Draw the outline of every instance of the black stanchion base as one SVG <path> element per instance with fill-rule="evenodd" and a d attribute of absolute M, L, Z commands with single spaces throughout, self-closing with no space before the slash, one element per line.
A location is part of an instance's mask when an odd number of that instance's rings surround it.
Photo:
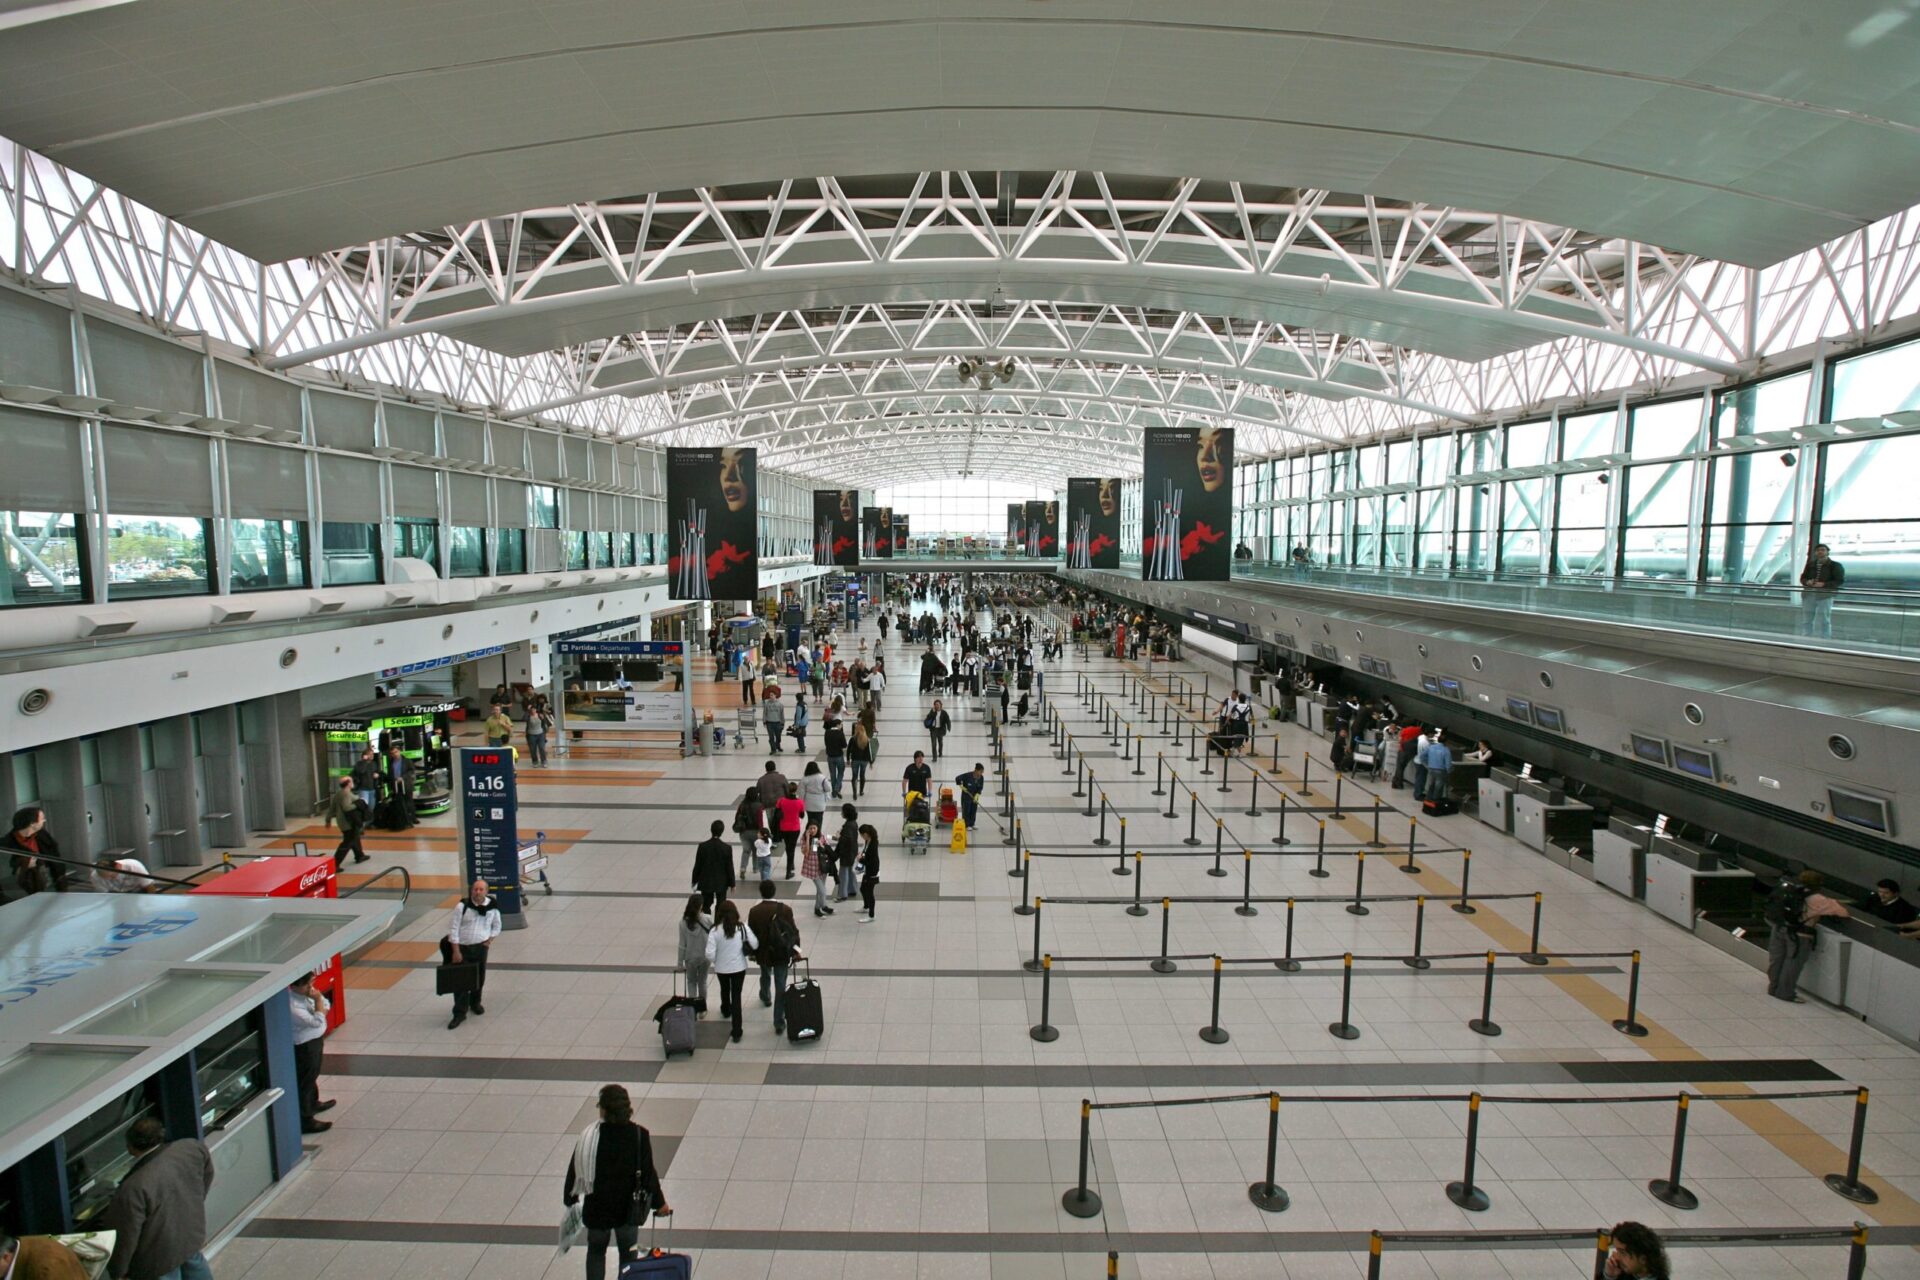
<path fill-rule="evenodd" d="M 1431 962 L 1423 957 L 1404 958 L 1402 962 L 1408 967 L 1418 970 L 1426 970 L 1431 968 Z"/>
<path fill-rule="evenodd" d="M 1455 902 L 1449 905 L 1451 910 L 1458 914 L 1467 915 L 1477 914 L 1477 909 L 1469 904 Z"/>
<path fill-rule="evenodd" d="M 1327 815 L 1329 819 L 1336 820 L 1344 820 L 1347 815 L 1337 810 Z"/>
<path fill-rule="evenodd" d="M 1000 842 L 1002 846 L 1010 847 L 1014 846 L 1015 842 L 1010 836 L 1003 838 Z M 1017 875 L 1019 873 L 1015 872 L 1013 874 Z"/>
<path fill-rule="evenodd" d="M 1271 842 L 1275 845 L 1282 847 L 1290 846 L 1293 842 L 1285 837 L 1274 837 Z"/>
<path fill-rule="evenodd" d="M 1490 1208 L 1490 1200 L 1483 1190 L 1460 1182 L 1452 1182 L 1447 1185 L 1446 1194 L 1449 1200 L 1462 1209 L 1475 1212 L 1482 1212 Z"/>
<path fill-rule="evenodd" d="M 1316 868 L 1309 870 L 1308 874 L 1313 877 L 1318 878 L 1327 878 L 1331 876 L 1330 872 L 1323 869 Z"/>
<path fill-rule="evenodd" d="M 1192 846 L 1198 846 L 1204 842 L 1197 837 L 1190 837 L 1183 838 L 1183 843 Z"/>
<path fill-rule="evenodd" d="M 1135 904 L 1126 908 L 1126 914 L 1137 917 L 1144 917 L 1150 914 L 1149 910 L 1143 905 L 1139 904 Z"/>
<path fill-rule="evenodd" d="M 1332 1035 L 1343 1040 L 1354 1040 L 1360 1037 L 1360 1031 L 1350 1023 L 1341 1022 L 1328 1024 L 1328 1031 Z"/>
<path fill-rule="evenodd" d="M 1076 1187 L 1070 1190 L 1063 1196 L 1062 1207 L 1069 1215 L 1084 1219 L 1095 1217 L 1101 1212 L 1102 1204 L 1100 1196 L 1089 1189 L 1084 1191 Z"/>
<path fill-rule="evenodd" d="M 1301 971 L 1303 967 L 1300 962 L 1293 960 L 1280 960 L 1274 962 L 1276 968 L 1286 973 L 1296 973 Z"/>
<path fill-rule="evenodd" d="M 1253 917 L 1259 915 L 1259 911 L 1257 907 L 1243 904 L 1234 908 L 1235 913 L 1247 917 Z"/>
<path fill-rule="evenodd" d="M 1410 874 L 1420 874 L 1424 869 L 1416 865 L 1406 864 L 1398 864 L 1397 869 L 1403 873 Z"/>
<path fill-rule="evenodd" d="M 1257 808 L 1251 808 L 1243 812 L 1245 816 L 1254 817 L 1263 816 L 1264 811 Z"/>
<path fill-rule="evenodd" d="M 1030 736 L 1037 737 L 1043 737 L 1048 736 L 1050 731 L 1043 728 L 1030 730 Z"/>
<path fill-rule="evenodd" d="M 1060 1032 L 1056 1027 L 1046 1024 L 1041 1024 L 1030 1027 L 1030 1038 L 1035 1041 L 1045 1043 L 1055 1042 L 1059 1038 Z"/>
<path fill-rule="evenodd" d="M 1091 843 L 1097 846 L 1104 847 L 1110 846 L 1112 842 L 1110 839 L 1103 837 L 1097 837 Z M 1131 874 L 1124 871 L 1116 871 L 1116 874 Z"/>
<path fill-rule="evenodd" d="M 1383 849 L 1387 847 L 1386 843 L 1378 839 L 1371 839 L 1365 842 L 1367 848 L 1372 849 Z"/>
<path fill-rule="evenodd" d="M 1084 784 L 1077 783 L 1075 792 L 1071 793 L 1074 798 L 1086 798 L 1088 794 L 1084 788 Z"/>
<path fill-rule="evenodd" d="M 1012 878 L 1021 878 L 1022 872 L 1018 869 L 1014 869 L 1007 872 L 1008 876 Z"/>
<path fill-rule="evenodd" d="M 1518 957 L 1521 962 L 1530 966 L 1539 967 L 1547 965 L 1548 961 L 1545 956 L 1534 953 L 1527 953 Z"/>
<path fill-rule="evenodd" d="M 1469 1020 L 1467 1024 L 1468 1028 L 1478 1034 L 1488 1037 L 1499 1037 L 1502 1033 L 1502 1029 L 1498 1024 L 1486 1019 L 1476 1018 Z"/>
<path fill-rule="evenodd" d="M 1255 1207 L 1267 1212 L 1280 1213 L 1288 1209 L 1290 1205 L 1290 1198 L 1284 1189 L 1273 1183 L 1256 1183 L 1249 1186 L 1248 1194 L 1250 1201 Z"/>
<path fill-rule="evenodd" d="M 1160 815 L 1167 819 L 1177 819 L 1177 812 L 1171 808 L 1162 815 Z"/>
<path fill-rule="evenodd" d="M 1167 794 L 1163 787 L 1157 787 L 1149 793 L 1154 796 L 1163 796 Z"/>
<path fill-rule="evenodd" d="M 1654 1198 L 1671 1207 L 1682 1210 L 1695 1210 L 1700 1205 L 1697 1196 L 1685 1187 L 1676 1185 L 1665 1179 L 1656 1179 L 1648 1182 L 1648 1189 Z"/>
<path fill-rule="evenodd" d="M 1370 910 L 1366 906 L 1355 904 L 1349 904 L 1345 909 L 1348 914 L 1356 916 L 1365 916 L 1370 914 Z"/>
<path fill-rule="evenodd" d="M 1166 974 L 1175 972 L 1178 968 L 1176 963 L 1167 959 L 1162 958 L 1151 961 L 1149 967 L 1157 973 Z"/>
<path fill-rule="evenodd" d="M 1032 959 L 1022 961 L 1022 968 L 1029 972 L 1042 972 L 1043 966 L 1040 961 Z"/>
<path fill-rule="evenodd" d="M 1650 1033 L 1645 1026 L 1636 1022 L 1629 1022 L 1624 1019 L 1614 1020 L 1612 1024 L 1615 1030 L 1623 1034 L 1637 1038 L 1646 1036 Z"/>
<path fill-rule="evenodd" d="M 1012 908 L 1012 913 L 1021 916 L 1030 916 L 1035 913 L 1036 908 L 1029 904 L 1023 903 Z"/>
<path fill-rule="evenodd" d="M 1231 873 L 1220 867 L 1208 868 L 1207 875 L 1224 879 Z"/>
<path fill-rule="evenodd" d="M 1112 874 L 1119 876 L 1128 876 L 1132 874 L 1130 869 L 1123 867 L 1116 867 L 1111 869 Z"/>
<path fill-rule="evenodd" d="M 1227 1043 L 1230 1038 L 1229 1033 L 1223 1028 L 1216 1026 L 1209 1026 L 1201 1029 L 1198 1034 L 1200 1039 L 1207 1043 L 1217 1045 Z"/>
<path fill-rule="evenodd" d="M 1844 1174 L 1826 1174 L 1823 1180 L 1828 1188 L 1849 1201 L 1862 1204 L 1877 1204 L 1880 1198 L 1874 1190 L 1862 1183 L 1849 1181 Z"/>

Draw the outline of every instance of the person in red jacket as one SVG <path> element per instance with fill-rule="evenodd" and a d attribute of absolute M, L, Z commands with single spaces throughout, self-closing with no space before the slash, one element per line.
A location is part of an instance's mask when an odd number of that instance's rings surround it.
<path fill-rule="evenodd" d="M 1399 749 L 1391 789 L 1402 789 L 1404 785 L 1404 776 L 1413 759 L 1421 732 L 1421 726 L 1416 722 L 1410 722 L 1399 730 Z"/>

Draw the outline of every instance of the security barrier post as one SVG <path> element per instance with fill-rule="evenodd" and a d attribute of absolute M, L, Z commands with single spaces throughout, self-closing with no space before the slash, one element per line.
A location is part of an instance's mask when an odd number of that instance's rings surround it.
<path fill-rule="evenodd" d="M 1013 825 L 1011 840 L 1003 840 L 1003 843 L 1012 845 L 1016 851 L 1015 865 L 1008 870 L 1008 877 L 1021 877 L 1019 855 L 1018 850 L 1024 847 L 1022 836 L 1022 819 L 1016 818 Z"/>
<path fill-rule="evenodd" d="M 1067 767 L 1062 770 L 1061 776 L 1066 777 L 1075 776 L 1077 767 L 1073 757 L 1075 749 L 1073 738 L 1070 732 L 1066 734 L 1062 753 L 1060 757 Z"/>
<path fill-rule="evenodd" d="M 1123 876 L 1131 874 L 1126 865 L 1126 839 L 1127 819 L 1122 815 L 1118 819 L 1119 829 L 1119 845 L 1116 865 L 1113 869 L 1113 874 Z"/>
<path fill-rule="evenodd" d="M 1637 1021 L 1637 1005 L 1641 958 L 1640 952 L 1636 949 L 1631 954 L 1631 960 L 1626 1015 L 1624 1019 L 1616 1019 L 1612 1024 L 1615 1030 L 1632 1037 L 1644 1037 L 1649 1034 L 1648 1029 Z"/>
<path fill-rule="evenodd" d="M 1063 1196 L 1062 1206 L 1070 1215 L 1080 1218 L 1091 1218 L 1100 1213 L 1102 1205 L 1100 1196 L 1087 1186 L 1091 1144 L 1090 1127 L 1091 1101 L 1083 1098 L 1081 1111 L 1078 1185 Z M 1110 1254 L 1109 1275 L 1116 1274 L 1114 1259 L 1116 1255 Z"/>
<path fill-rule="evenodd" d="M 1111 843 L 1106 834 L 1106 816 L 1109 805 L 1103 791 L 1099 797 L 1099 805 L 1098 812 L 1099 822 L 1098 833 L 1092 842 L 1096 847 L 1108 847 Z M 1123 866 L 1116 869 L 1121 874 L 1125 874 Z"/>
<path fill-rule="evenodd" d="M 1370 914 L 1369 910 L 1364 904 L 1363 895 L 1366 852 L 1359 849 L 1356 853 L 1356 878 L 1353 899 L 1345 909 L 1350 915 L 1363 916 Z"/>
<path fill-rule="evenodd" d="M 1049 1023 L 1050 1009 L 1050 997 L 1052 957 L 1050 953 L 1042 957 L 1042 997 L 1039 1023 L 1030 1028 L 1030 1038 L 1038 1042 L 1049 1043 L 1058 1039 L 1060 1032 Z"/>
<path fill-rule="evenodd" d="M 1682 1168 L 1690 1102 L 1690 1096 L 1683 1090 L 1677 1094 L 1674 1134 L 1670 1155 L 1670 1166 L 1667 1178 L 1651 1180 L 1648 1184 L 1649 1192 L 1659 1201 L 1679 1210 L 1692 1210 L 1698 1207 L 1698 1198 L 1682 1184 Z"/>
<path fill-rule="evenodd" d="M 1210 738 L 1208 748 L 1201 753 L 1203 766 L 1200 772 L 1204 776 L 1212 776 L 1211 758 L 1214 753 L 1213 744 L 1213 739 Z M 1197 726 L 1190 738 L 1190 760 L 1192 741 L 1198 737 Z M 1223 772 L 1225 767 L 1223 755 Z"/>
<path fill-rule="evenodd" d="M 1288 973 L 1300 972 L 1302 965 L 1292 958 L 1294 935 L 1295 909 L 1295 898 L 1289 897 L 1286 902 L 1286 910 L 1285 939 L 1282 959 L 1275 962 L 1277 968 Z"/>
<path fill-rule="evenodd" d="M 1181 786 L 1177 769 L 1169 771 L 1171 785 L 1168 792 L 1168 807 L 1163 816 L 1168 819 L 1177 819 L 1177 814 L 1176 804 L 1177 800 L 1177 793 Z"/>
<path fill-rule="evenodd" d="M 1846 1173 L 1825 1175 L 1824 1180 L 1829 1189 L 1855 1203 L 1872 1205 L 1879 1202 L 1878 1193 L 1861 1182 L 1859 1177 L 1865 1135 L 1869 1092 L 1863 1087 L 1857 1091 Z"/>
<path fill-rule="evenodd" d="M 1449 906 L 1456 913 L 1466 915 L 1476 914 L 1476 909 L 1469 903 L 1469 896 L 1471 861 L 1471 850 L 1462 850 L 1462 878 L 1458 900 Z"/>
<path fill-rule="evenodd" d="M 1353 974 L 1352 970 L 1353 959 L 1352 952 L 1343 955 L 1343 978 L 1340 1019 L 1328 1026 L 1329 1033 L 1342 1040 L 1353 1040 L 1359 1038 L 1360 1032 L 1350 1023 L 1350 1010 Z"/>
<path fill-rule="evenodd" d="M 1848 1267 L 1846 1280 L 1865 1280 L 1867 1255 L 1868 1227 L 1863 1223 L 1855 1222 L 1855 1230 L 1850 1242 Z"/>
<path fill-rule="evenodd" d="M 1520 961 L 1531 966 L 1543 966 L 1547 964 L 1547 958 L 1540 953 L 1540 941 L 1543 906 L 1543 892 L 1535 891 L 1534 897 L 1529 949 L 1519 957 Z"/>
<path fill-rule="evenodd" d="M 1133 903 L 1126 908 L 1127 914 L 1137 917 L 1144 917 L 1149 913 L 1141 901 L 1142 872 L 1143 855 L 1137 850 L 1134 855 L 1133 880 Z"/>
<path fill-rule="evenodd" d="M 1156 771 L 1155 775 L 1156 783 L 1155 787 L 1150 794 L 1157 796 L 1165 794 L 1163 778 L 1164 766 L 1164 753 L 1156 752 Z"/>
<path fill-rule="evenodd" d="M 1291 843 L 1285 832 L 1285 828 L 1288 809 L 1288 796 L 1284 789 L 1276 784 L 1276 790 L 1280 798 L 1279 821 L 1276 835 L 1272 841 L 1276 846 L 1285 847 Z"/>
<path fill-rule="evenodd" d="M 1216 790 L 1223 794 L 1230 794 L 1231 756 L 1223 752 L 1222 759 L 1221 781 Z"/>
<path fill-rule="evenodd" d="M 1082 812 L 1082 816 L 1095 816 L 1097 811 L 1095 805 L 1097 787 L 1095 770 L 1088 768 L 1086 781 L 1087 785 L 1087 806 Z M 1104 792 L 1099 792 L 1099 801 L 1103 806 L 1105 801 Z"/>
<path fill-rule="evenodd" d="M 1023 856 L 1021 874 L 1021 903 L 1012 909 L 1014 914 L 1023 916 L 1033 914 L 1035 909 L 1031 904 L 1031 900 L 1029 896 L 1032 855 L 1031 851 L 1026 851 Z"/>
<path fill-rule="evenodd" d="M 1243 850 L 1243 900 L 1241 905 L 1235 908 L 1236 913 L 1246 917 L 1258 916 L 1258 910 L 1251 902 L 1251 874 L 1253 863 L 1253 856 L 1250 850 Z"/>
<path fill-rule="evenodd" d="M 1261 816 L 1261 811 L 1258 806 L 1258 792 L 1261 778 L 1250 759 L 1248 769 L 1250 780 L 1250 788 L 1249 805 L 1245 812 L 1247 816 L 1254 817 Z"/>
<path fill-rule="evenodd" d="M 1150 962 L 1150 968 L 1159 973 L 1165 974 L 1177 971 L 1177 964 L 1168 958 L 1170 930 L 1170 898 L 1163 898 L 1162 903 L 1163 907 L 1161 953 L 1158 958 Z"/>
<path fill-rule="evenodd" d="M 1302 770 L 1299 788 L 1296 793 L 1303 796 L 1310 794 L 1310 789 L 1308 776 L 1310 772 L 1311 755 L 1303 753 L 1302 760 Z"/>
<path fill-rule="evenodd" d="M 1479 1212 L 1487 1210 L 1491 1203 L 1486 1193 L 1474 1185 L 1481 1096 L 1477 1091 L 1470 1094 L 1466 1138 L 1465 1166 L 1462 1180 L 1447 1185 L 1446 1194 L 1450 1201 L 1465 1210 Z"/>
<path fill-rule="evenodd" d="M 1595 1260 L 1591 1280 L 1607 1280 L 1606 1273 L 1607 1259 L 1611 1251 L 1612 1237 L 1608 1228 L 1597 1229 L 1595 1243 Z"/>
<path fill-rule="evenodd" d="M 1132 776 L 1144 776 L 1144 743 L 1142 735 L 1136 733 L 1132 736 L 1133 752 L 1133 761 L 1136 767 L 1132 771 Z"/>
<path fill-rule="evenodd" d="M 1086 787 L 1086 769 L 1084 753 L 1082 752 L 1077 762 L 1076 771 L 1076 788 L 1072 795 L 1076 798 L 1083 798 L 1089 796 Z"/>
<path fill-rule="evenodd" d="M 1492 949 L 1486 953 L 1486 961 L 1482 1008 L 1480 1017 L 1469 1020 L 1467 1024 L 1470 1030 L 1487 1037 L 1496 1037 L 1502 1034 L 1500 1026 L 1491 1020 L 1491 1008 L 1493 995 L 1496 954 Z"/>
<path fill-rule="evenodd" d="M 1207 875 L 1215 877 L 1224 877 L 1228 875 L 1221 864 L 1223 849 L 1223 820 L 1216 816 L 1215 860 L 1213 867 L 1208 870 Z"/>
<path fill-rule="evenodd" d="M 1228 1032 L 1219 1025 L 1220 1019 L 1219 1014 L 1222 984 L 1222 959 L 1216 953 L 1213 957 L 1213 975 L 1210 1024 L 1200 1030 L 1199 1035 L 1204 1042 L 1217 1045 L 1227 1043 L 1230 1037 Z"/>
<path fill-rule="evenodd" d="M 1257 1208 L 1267 1212 L 1277 1213 L 1285 1211 L 1290 1205 L 1290 1197 L 1275 1181 L 1279 1132 L 1279 1117 L 1280 1099 L 1278 1093 L 1270 1093 L 1267 1156 L 1264 1181 L 1252 1184 L 1248 1192 L 1250 1200 Z"/>
<path fill-rule="evenodd" d="M 1336 769 L 1336 783 L 1332 814 L 1330 816 L 1336 819 L 1341 819 L 1345 817 L 1342 811 L 1342 803 L 1344 780 L 1344 774 Z"/>
<path fill-rule="evenodd" d="M 1279 748 L 1279 742 L 1277 732 L 1272 741 L 1272 752 L 1271 771 L 1277 775 L 1278 771 L 1278 761 L 1280 757 Z"/>
<path fill-rule="evenodd" d="M 1202 843 L 1197 834 L 1197 794 L 1189 788 L 1190 806 L 1189 834 L 1184 838 L 1184 843 L 1190 846 L 1197 846 Z"/>
<path fill-rule="evenodd" d="M 1033 953 L 1031 958 L 1023 962 L 1023 968 L 1030 972 L 1038 972 L 1041 968 L 1040 939 L 1044 899 L 1036 896 L 1034 903 Z"/>
<path fill-rule="evenodd" d="M 1413 952 L 1411 956 L 1403 959 L 1403 963 L 1416 970 L 1424 970 L 1431 967 L 1431 963 L 1421 955 L 1423 943 L 1425 908 L 1426 899 L 1424 894 L 1416 897 L 1416 912 L 1414 930 Z"/>
<path fill-rule="evenodd" d="M 1317 822 L 1318 828 L 1316 850 L 1316 862 L 1314 867 L 1309 871 L 1309 875 L 1318 878 L 1328 878 L 1331 873 L 1326 870 L 1324 864 L 1324 849 L 1326 834 L 1326 818 L 1319 818 Z"/>
<path fill-rule="evenodd" d="M 1370 1232 L 1369 1243 L 1369 1260 L 1366 1280 L 1381 1280 L 1382 1256 L 1383 1239 L 1379 1230 L 1375 1229 Z"/>

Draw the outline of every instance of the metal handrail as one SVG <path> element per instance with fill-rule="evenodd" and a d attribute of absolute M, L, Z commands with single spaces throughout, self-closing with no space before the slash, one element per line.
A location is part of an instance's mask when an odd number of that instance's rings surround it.
<path fill-rule="evenodd" d="M 397 872 L 402 879 L 401 902 L 404 906 L 410 897 L 411 889 L 411 873 L 406 867 L 396 864 L 388 867 L 372 875 L 365 881 L 349 889 L 339 892 L 337 896 L 342 899 L 354 896 Z"/>

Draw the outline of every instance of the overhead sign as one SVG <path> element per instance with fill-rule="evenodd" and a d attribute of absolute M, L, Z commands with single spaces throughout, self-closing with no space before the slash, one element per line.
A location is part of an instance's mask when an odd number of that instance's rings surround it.
<path fill-rule="evenodd" d="M 397 667 L 381 669 L 379 673 L 381 679 L 389 679 L 431 671 L 466 662 L 506 653 L 519 648 L 518 643 L 511 645 L 496 645 L 440 658 L 405 664 Z"/>
<path fill-rule="evenodd" d="M 459 823 L 466 885 L 477 879 L 486 881 L 508 927 L 523 927 L 519 875 L 516 780 L 512 753 L 505 748 L 459 748 L 456 753 Z"/>
<path fill-rule="evenodd" d="M 605 641 L 578 640 L 561 642 L 555 646 L 556 653 L 566 656 L 598 657 L 612 659 L 646 657 L 677 657 L 683 652 L 684 644 L 680 641 Z"/>

